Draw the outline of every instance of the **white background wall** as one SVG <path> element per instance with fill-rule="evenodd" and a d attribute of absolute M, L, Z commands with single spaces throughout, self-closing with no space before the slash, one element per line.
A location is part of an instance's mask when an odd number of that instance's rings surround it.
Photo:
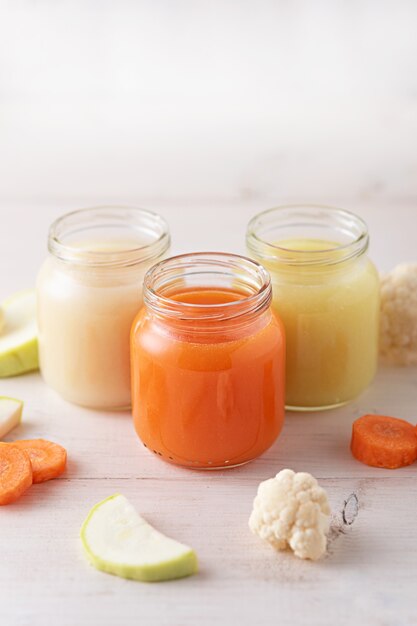
<path fill-rule="evenodd" d="M 12 291 L 32 285 L 46 250 L 48 225 L 65 211 L 101 203 L 131 204 L 151 208 L 166 216 L 173 236 L 172 253 L 222 247 L 226 230 L 229 251 L 244 252 L 245 225 L 253 213 L 281 203 L 298 201 L 335 204 L 358 212 L 370 225 L 372 255 L 382 272 L 392 266 L 391 250 L 401 251 L 396 261 L 416 259 L 417 227 L 417 1 L 409 0 L 0 0 L 0 300 Z"/>
<path fill-rule="evenodd" d="M 66 207 L 83 206 L 98 202 L 130 202 L 151 206 L 172 202 L 217 200 L 250 202 L 261 208 L 289 200 L 341 202 L 347 207 L 370 202 L 380 204 L 417 201 L 417 2 L 407 0 L 0 0 L 0 207 L 43 204 Z"/>

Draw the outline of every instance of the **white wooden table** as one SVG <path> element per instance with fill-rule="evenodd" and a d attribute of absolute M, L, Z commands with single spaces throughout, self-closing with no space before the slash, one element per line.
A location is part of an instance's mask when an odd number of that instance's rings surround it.
<path fill-rule="evenodd" d="M 45 437 L 65 445 L 69 455 L 68 471 L 60 479 L 32 487 L 17 503 L 0 509 L 0 626 L 67 626 L 132 624 L 179 626 L 229 624 L 266 626 L 348 624 L 372 626 L 408 626 L 417 623 L 417 465 L 393 471 L 369 468 L 352 459 L 349 450 L 351 422 L 363 413 L 376 411 L 417 421 L 417 373 L 416 369 L 381 369 L 373 386 L 350 406 L 320 414 L 289 414 L 281 438 L 262 458 L 240 469 L 211 473 L 188 471 L 169 466 L 147 452 L 136 438 L 129 415 L 95 412 L 69 405 L 44 385 L 38 373 L 0 381 L 0 393 L 25 399 L 24 422 L 8 438 Z M 199 556 L 200 572 L 196 577 L 160 584 L 145 584 L 124 580 L 95 571 L 84 559 L 78 536 L 80 526 L 92 505 L 114 492 L 123 492 L 149 521 L 162 531 L 194 547 Z M 247 522 L 258 483 L 285 467 L 312 472 L 328 491 L 334 516 L 328 557 L 317 563 L 305 562 L 285 553 L 276 553 L 249 533 Z M 32 284 L 45 249 L 48 222 L 77 204 L 0 205 L 0 297 Z M 149 207 L 159 209 L 171 224 L 174 252 L 202 249 L 225 249 L 242 253 L 245 224 L 252 213 L 271 204 L 168 205 L 156 202 Z M 359 202 L 345 206 L 358 211 L 370 224 L 373 258 L 384 271 L 400 261 L 416 259 L 417 207 L 391 204 L 376 207 Z M 359 514 L 350 526 L 344 525 L 341 512 L 346 499 L 354 492 L 359 500 Z"/>

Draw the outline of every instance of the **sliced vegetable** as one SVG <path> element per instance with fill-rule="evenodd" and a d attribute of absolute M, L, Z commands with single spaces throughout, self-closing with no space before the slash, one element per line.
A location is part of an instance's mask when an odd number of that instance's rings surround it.
<path fill-rule="evenodd" d="M 2 303 L 2 308 L 4 312 L 4 325 L 0 338 L 0 377 L 8 377 L 24 373 L 39 368 L 36 317 L 36 293 L 33 289 L 17 293 Z"/>
<path fill-rule="evenodd" d="M 0 443 L 0 505 L 5 505 L 13 502 L 19 498 L 32 484 L 32 466 L 28 455 L 25 451 L 6 443 Z"/>
<path fill-rule="evenodd" d="M 94 567 L 103 571 L 126 578 L 144 581 L 153 582 L 179 578 L 191 575 L 197 572 L 197 557 L 192 549 L 160 533 L 139 516 L 134 508 L 124 496 L 116 494 L 97 504 L 90 512 L 81 529 L 81 539 L 88 558 Z"/>
<path fill-rule="evenodd" d="M 23 406 L 23 402 L 16 399 L 0 396 L 0 438 L 5 436 L 21 422 Z"/>
<path fill-rule="evenodd" d="M 33 477 L 33 483 L 39 483 L 53 479 L 63 473 L 66 467 L 67 454 L 65 448 L 57 444 L 47 440 L 41 439 L 36 439 L 32 440 L 19 440 L 12 442 L 12 445 L 24 451 L 28 454 L 32 465 Z"/>
<path fill-rule="evenodd" d="M 413 425 L 402 419 L 379 415 L 364 415 L 356 420 L 353 424 L 351 446 L 351 450 L 354 457 L 361 462 L 371 466 L 393 469 L 412 464 L 417 458 L 417 433 Z"/>

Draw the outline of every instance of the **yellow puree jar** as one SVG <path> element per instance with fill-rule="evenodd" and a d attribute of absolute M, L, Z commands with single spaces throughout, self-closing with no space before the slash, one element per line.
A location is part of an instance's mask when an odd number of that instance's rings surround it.
<path fill-rule="evenodd" d="M 264 265 L 271 274 L 273 290 L 273 306 L 283 321 L 287 340 L 286 395 L 287 408 L 295 410 L 319 410 L 345 404 L 362 392 L 371 382 L 376 372 L 378 353 L 379 279 L 376 269 L 367 256 L 369 237 L 367 227 L 363 220 L 348 211 L 328 207 L 312 206 L 283 206 L 256 215 L 248 224 L 247 243 L 249 254 Z"/>

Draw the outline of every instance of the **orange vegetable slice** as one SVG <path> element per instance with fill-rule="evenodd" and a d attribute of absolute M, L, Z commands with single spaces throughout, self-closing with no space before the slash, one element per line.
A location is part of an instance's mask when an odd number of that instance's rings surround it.
<path fill-rule="evenodd" d="M 14 441 L 12 445 L 26 452 L 30 459 L 32 465 L 33 477 L 33 483 L 40 483 L 55 478 L 64 472 L 66 466 L 67 454 L 65 448 L 57 444 L 47 440 L 41 439 L 36 439 L 32 440 L 22 440 Z"/>
<path fill-rule="evenodd" d="M 355 458 L 365 464 L 372 466 L 393 469 L 412 464 L 417 458 L 417 432 L 414 426 L 402 419 L 379 415 L 364 415 L 356 420 L 353 424 L 351 446 L 352 453 Z"/>
<path fill-rule="evenodd" d="M 7 443 L 0 443 L 0 505 L 5 505 L 13 502 L 19 498 L 32 484 L 32 468 L 29 456 L 24 450 L 21 450 Z"/>

